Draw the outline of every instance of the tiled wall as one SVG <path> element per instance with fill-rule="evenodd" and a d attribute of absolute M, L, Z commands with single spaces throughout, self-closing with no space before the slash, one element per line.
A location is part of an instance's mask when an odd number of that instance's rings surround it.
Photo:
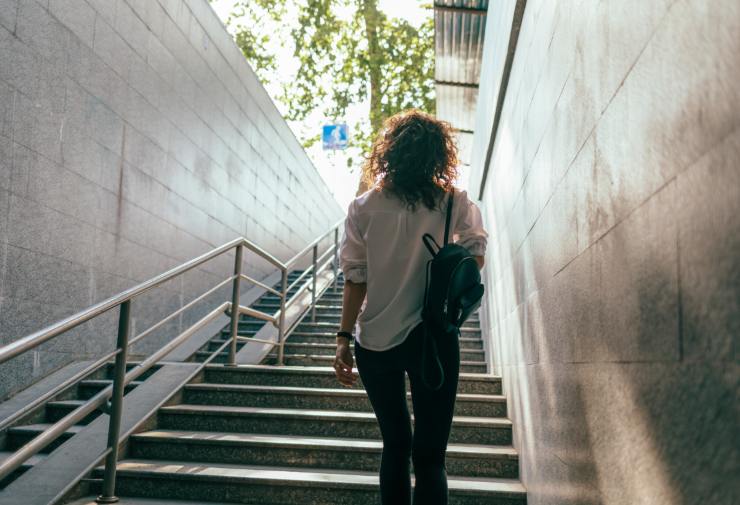
<path fill-rule="evenodd" d="M 530 504 L 648 504 L 731 503 L 736 481 L 737 389 L 740 376 L 735 345 L 740 331 L 740 63 L 740 4 L 734 1 L 672 0 L 563 0 L 527 0 L 482 204 L 492 237 L 486 269 L 488 300 L 486 317 L 495 371 L 503 375 Z M 492 101 L 482 97 L 478 124 L 491 124 L 482 116 L 493 115 Z M 511 1 L 492 6 L 489 17 L 512 12 Z M 498 58 L 486 51 L 486 65 L 493 65 Z M 508 41 L 508 31 L 497 34 Z"/>
<path fill-rule="evenodd" d="M 206 0 L 0 0 L 0 344 L 5 344 L 239 236 L 245 236 L 284 261 L 342 217 L 343 213 Z M 108 350 L 115 339 L 115 314 L 110 314 L 37 351 L 0 366 L 0 398 L 68 361 Z M 231 258 L 224 258 L 150 293 L 134 305 L 135 327 L 140 330 L 227 276 L 233 267 Z M 138 348 L 140 352 L 150 351 L 227 296 L 228 287 Z M 263 278 L 270 268 L 248 254 L 244 265 L 250 274 Z"/>

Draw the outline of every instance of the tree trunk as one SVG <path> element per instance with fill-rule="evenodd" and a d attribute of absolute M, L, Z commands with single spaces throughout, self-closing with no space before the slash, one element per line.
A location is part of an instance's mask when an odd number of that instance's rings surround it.
<path fill-rule="evenodd" d="M 365 23 L 365 29 L 368 46 L 368 51 L 370 87 L 370 120 L 373 139 L 382 126 L 383 122 L 380 91 L 382 83 L 382 63 L 385 56 L 382 52 L 378 39 L 378 32 L 380 20 L 380 14 L 377 7 L 377 0 L 361 0 L 362 12 Z M 361 178 L 357 192 L 357 196 L 369 189 L 362 178 Z"/>

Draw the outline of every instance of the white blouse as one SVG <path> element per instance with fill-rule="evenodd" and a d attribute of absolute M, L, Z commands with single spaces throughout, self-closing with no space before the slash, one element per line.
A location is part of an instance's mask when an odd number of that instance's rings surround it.
<path fill-rule="evenodd" d="M 357 341 L 365 348 L 376 351 L 386 350 L 402 343 L 414 327 L 420 322 L 425 287 L 426 263 L 432 256 L 421 240 L 424 233 L 430 233 L 441 246 L 443 241 L 445 213 L 439 210 L 430 210 L 420 203 L 415 211 L 411 211 L 396 197 L 385 190 L 378 191 L 371 189 L 351 202 L 345 222 L 345 232 L 340 247 L 340 265 L 346 279 L 357 283 L 367 282 L 367 293 L 364 308 L 359 315 Z M 480 210 L 468 197 L 467 192 L 455 189 L 449 239 L 468 249 L 472 255 L 484 256 L 488 237 L 483 227 Z M 445 195 L 442 207 L 446 212 L 449 196 Z"/>

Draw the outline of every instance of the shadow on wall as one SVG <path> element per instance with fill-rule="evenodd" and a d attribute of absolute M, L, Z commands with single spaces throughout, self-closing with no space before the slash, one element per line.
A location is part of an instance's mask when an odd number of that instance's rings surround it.
<path fill-rule="evenodd" d="M 511 262 L 505 270 L 503 257 L 511 258 L 518 254 L 531 254 L 528 249 L 516 249 L 511 246 L 505 233 L 495 233 L 492 267 L 486 273 L 488 286 L 494 287 L 493 302 L 487 305 L 489 321 L 493 322 L 493 353 L 495 371 L 503 376 L 503 383 L 509 406 L 509 417 L 514 421 L 514 444 L 520 452 L 521 478 L 527 487 L 528 503 L 585 505 L 602 503 L 598 486 L 593 484 L 599 482 L 598 467 L 592 464 L 593 459 L 591 432 L 582 414 L 587 408 L 583 395 L 583 387 L 578 373 L 556 362 L 549 362 L 543 357 L 569 352 L 570 340 L 556 341 L 546 339 L 549 334 L 565 335 L 569 330 L 568 325 L 557 327 L 541 305 L 543 299 L 537 291 L 528 297 L 524 297 L 527 272 L 531 274 L 531 257 L 515 266 Z M 572 306 L 577 300 L 560 299 L 561 307 Z M 548 348 L 540 349 L 541 344 L 547 344 Z M 516 300 L 523 300 L 518 306 Z"/>
<path fill-rule="evenodd" d="M 539 220 L 517 246 L 511 240 L 518 232 L 512 228 L 520 217 L 496 201 L 486 210 L 488 223 L 494 223 L 490 267 L 485 273 L 491 294 L 487 307 L 495 372 L 502 374 L 514 428 L 514 443 L 520 452 L 522 480 L 527 487 L 530 505 L 625 503 L 688 505 L 733 503 L 737 493 L 738 456 L 733 440 L 737 440 L 738 365 L 726 357 L 734 356 L 732 330 L 736 316 L 718 311 L 705 318 L 725 339 L 696 326 L 697 314 L 687 314 L 685 298 L 694 292 L 694 286 L 679 285 L 680 272 L 691 268 L 681 264 L 679 240 L 678 184 L 674 179 L 596 240 L 579 239 L 590 244 L 551 277 L 538 263 L 549 255 L 537 238 Z M 700 258 L 714 258 L 715 268 L 736 246 L 714 237 L 708 244 L 725 242 L 713 252 L 709 244 Z M 709 347 L 707 340 L 722 349 L 719 356 L 685 349 L 688 335 L 694 346 Z M 724 275 L 738 277 L 732 261 Z M 717 319 L 730 323 L 717 329 Z M 551 250 L 562 246 L 557 243 L 548 243 Z"/>

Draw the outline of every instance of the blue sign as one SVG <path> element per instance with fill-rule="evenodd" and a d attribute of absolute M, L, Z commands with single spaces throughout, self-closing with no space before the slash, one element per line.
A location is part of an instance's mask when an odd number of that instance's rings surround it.
<path fill-rule="evenodd" d="M 348 142 L 348 128 L 347 124 L 335 124 L 331 125 L 323 125 L 322 142 L 324 150 L 343 150 L 347 148 Z"/>

